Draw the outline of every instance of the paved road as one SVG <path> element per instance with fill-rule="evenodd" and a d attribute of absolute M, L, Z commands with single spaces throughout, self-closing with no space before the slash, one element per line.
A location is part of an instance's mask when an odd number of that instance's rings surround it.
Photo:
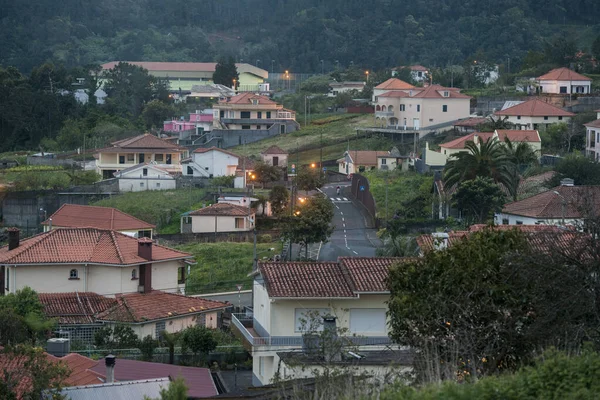
<path fill-rule="evenodd" d="M 327 195 L 334 205 L 335 216 L 333 221 L 335 228 L 329 242 L 322 245 L 319 256 L 319 261 L 333 261 L 342 256 L 363 256 L 370 257 L 375 256 L 375 249 L 382 244 L 376 235 L 376 230 L 367 228 L 362 206 L 352 201 L 349 182 L 343 184 L 339 184 L 342 189 L 340 195 L 336 195 L 336 188 L 338 184 L 328 184 L 322 188 L 323 192 Z"/>

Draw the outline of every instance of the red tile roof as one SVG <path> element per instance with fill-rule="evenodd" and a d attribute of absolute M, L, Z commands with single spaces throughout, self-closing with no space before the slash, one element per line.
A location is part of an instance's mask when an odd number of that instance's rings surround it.
<path fill-rule="evenodd" d="M 548 80 L 571 81 L 587 81 L 591 82 L 593 80 L 567 68 L 563 67 L 563 68 L 554 69 L 543 75 L 537 78 L 537 80 Z"/>
<path fill-rule="evenodd" d="M 410 94 L 404 91 L 389 91 L 391 92 L 386 92 L 382 94 L 377 96 L 379 99 L 379 97 L 390 98 L 406 98 L 410 97 Z"/>
<path fill-rule="evenodd" d="M 88 206 L 72 204 L 64 204 L 53 214 L 48 218 L 51 218 L 53 227 L 71 227 L 75 228 L 82 227 L 87 227 L 120 231 L 127 230 L 146 230 L 155 228 L 155 226 L 132 216 L 112 207 L 108 207 Z M 49 225 L 49 219 L 41 223 L 44 225 Z"/>
<path fill-rule="evenodd" d="M 191 212 L 187 215 L 194 216 L 245 216 L 252 215 L 255 211 L 247 207 L 236 205 L 224 203 L 217 203 Z"/>
<path fill-rule="evenodd" d="M 44 308 L 44 314 L 49 318 L 57 319 L 58 324 L 62 325 L 71 324 L 92 324 L 96 322 L 94 317 L 97 313 L 102 312 L 115 305 L 115 299 L 106 297 L 92 292 L 72 292 L 70 293 L 39 293 L 38 297 Z"/>
<path fill-rule="evenodd" d="M 98 314 L 97 319 L 106 321 L 127 322 L 132 322 L 136 323 L 177 317 L 196 314 L 223 309 L 229 306 L 229 303 L 204 299 L 159 291 L 152 291 L 149 293 L 140 293 L 116 294 L 116 304 L 112 307 Z"/>
<path fill-rule="evenodd" d="M 260 153 L 266 155 L 273 154 L 283 154 L 287 155 L 289 153 L 288 152 L 275 145 L 272 145 L 265 150 Z"/>
<path fill-rule="evenodd" d="M 270 297 L 277 298 L 356 298 L 361 293 L 387 293 L 388 291 L 385 281 L 390 264 L 408 259 L 394 258 L 341 257 L 337 262 L 307 262 L 259 263 L 259 270 L 265 281 L 266 288 Z"/>
<path fill-rule="evenodd" d="M 395 78 L 391 78 L 375 87 L 374 89 L 381 90 L 406 90 L 412 89 L 416 88 L 412 85 L 399 79 Z"/>
<path fill-rule="evenodd" d="M 566 116 L 570 117 L 575 115 L 575 114 L 564 110 L 558 107 L 537 99 L 533 99 L 522 103 L 518 104 L 509 108 L 495 112 L 495 115 L 508 116 Z"/>
<path fill-rule="evenodd" d="M 348 272 L 348 276 L 352 284 L 354 291 L 363 293 L 374 292 L 388 292 L 389 290 L 385 282 L 387 278 L 390 265 L 400 260 L 398 258 L 368 257 L 340 257 L 339 262 Z"/>
<path fill-rule="evenodd" d="M 541 142 L 539 134 L 536 130 L 497 130 L 499 141 L 505 141 L 507 137 L 512 142 L 526 142 L 530 143 L 537 142 Z M 495 136 L 493 132 L 475 132 L 464 136 L 445 143 L 441 143 L 439 147 L 450 149 L 464 149 L 467 142 L 473 142 L 476 135 L 483 143 Z"/>
<path fill-rule="evenodd" d="M 552 189 L 519 201 L 506 204 L 501 213 L 544 219 L 561 219 L 563 216 L 563 197 L 565 202 L 564 213 L 564 218 L 571 219 L 583 218 L 589 213 L 596 214 L 600 209 L 600 186 L 559 186 Z"/>
<path fill-rule="evenodd" d="M 251 105 L 251 100 L 255 99 L 258 100 L 258 104 L 278 104 L 272 100 L 265 96 L 259 95 L 249 92 L 245 93 L 239 94 L 230 98 L 231 99 L 223 100 L 219 101 L 219 104 L 244 104 Z"/>
<path fill-rule="evenodd" d="M 422 98 L 455 99 L 470 99 L 471 97 L 467 95 L 460 93 L 457 88 L 450 88 L 444 87 L 440 85 L 430 85 L 412 96 L 414 98 Z M 448 96 L 443 95 L 444 92 L 448 92 Z"/>
<path fill-rule="evenodd" d="M 456 123 L 455 122 L 454 126 L 459 127 L 475 127 L 482 124 L 486 123 L 488 120 L 487 118 L 480 117 L 482 118 L 467 118 L 460 120 Z"/>
<path fill-rule="evenodd" d="M 99 364 L 99 362 L 76 353 L 71 353 L 63 357 L 59 357 L 49 356 L 53 361 L 62 362 L 69 368 L 71 372 L 69 376 L 64 382 L 66 386 L 78 386 L 104 383 L 104 376 L 91 370 L 89 370 Z"/>
<path fill-rule="evenodd" d="M 583 126 L 595 128 L 600 128 L 600 119 L 599 119 L 592 121 L 582 125 L 585 125 Z"/>
<path fill-rule="evenodd" d="M 146 263 L 146 260 L 138 256 L 138 239 L 114 231 L 91 228 L 60 228 L 22 240 L 17 248 L 8 251 L 8 246 L 0 247 L 0 264 L 28 265 L 35 264 L 59 264 L 84 263 L 96 265 L 136 265 Z M 152 262 L 192 258 L 191 254 L 154 244 L 152 252 Z"/>
<path fill-rule="evenodd" d="M 372 151 L 368 150 L 362 151 L 354 150 L 347 151 L 347 152 L 355 165 L 377 165 L 377 161 L 378 157 L 388 156 L 392 157 L 388 151 Z M 339 160 L 344 160 L 344 157 Z"/>
<path fill-rule="evenodd" d="M 113 153 L 129 151 L 130 152 L 157 151 L 173 151 L 177 152 L 187 150 L 184 148 L 172 143 L 168 140 L 162 139 L 150 134 L 144 134 L 129 138 L 124 139 L 111 143 L 112 146 L 97 150 L 96 153 Z"/>
<path fill-rule="evenodd" d="M 114 375 L 116 380 L 125 381 L 160 378 L 168 376 L 173 380 L 180 376 L 184 379 L 185 383 L 188 388 L 188 396 L 191 398 L 203 398 L 217 396 L 218 392 L 212 379 L 209 368 L 186 367 L 167 364 L 146 362 L 133 360 L 117 359 L 115 364 Z M 104 363 L 98 362 L 91 370 L 103 376 L 106 373 Z"/>
<path fill-rule="evenodd" d="M 429 70 L 425 67 L 421 65 L 413 65 L 408 67 L 409 68 L 413 71 L 427 71 Z"/>

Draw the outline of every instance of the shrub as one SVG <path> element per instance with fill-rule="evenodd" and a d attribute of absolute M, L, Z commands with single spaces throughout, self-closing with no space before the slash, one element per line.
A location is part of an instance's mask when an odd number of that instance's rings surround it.
<path fill-rule="evenodd" d="M 261 235 L 257 235 L 257 242 L 260 243 L 268 243 L 272 242 L 272 236 L 269 234 L 259 234 Z"/>

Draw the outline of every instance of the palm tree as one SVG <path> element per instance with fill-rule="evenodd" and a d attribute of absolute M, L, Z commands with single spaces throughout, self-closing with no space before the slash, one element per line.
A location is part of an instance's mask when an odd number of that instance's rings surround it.
<path fill-rule="evenodd" d="M 170 333 L 164 329 L 160 334 L 161 340 L 169 349 L 169 364 L 174 364 L 174 360 L 175 346 L 179 342 L 180 336 L 179 332 Z"/>
<path fill-rule="evenodd" d="M 491 138 L 479 145 L 472 142 L 467 142 L 465 147 L 468 151 L 454 154 L 450 156 L 450 159 L 446 165 L 444 175 L 444 180 L 445 186 L 449 188 L 464 181 L 471 180 L 479 176 L 492 178 L 497 183 L 505 185 L 507 188 L 513 186 L 514 174 L 510 172 L 514 169 L 514 164 L 500 142 L 496 138 Z"/>
<path fill-rule="evenodd" d="M 507 137 L 505 140 L 504 147 L 508 155 L 512 162 L 520 168 L 524 166 L 526 167 L 538 163 L 538 155 L 536 151 L 526 142 L 513 142 Z"/>
<path fill-rule="evenodd" d="M 508 116 L 503 118 L 499 116 L 495 119 L 491 114 L 488 118 L 489 120 L 482 124 L 481 124 L 480 128 L 482 132 L 493 132 L 499 129 L 510 129 L 514 128 L 514 124 L 508 121 Z"/>

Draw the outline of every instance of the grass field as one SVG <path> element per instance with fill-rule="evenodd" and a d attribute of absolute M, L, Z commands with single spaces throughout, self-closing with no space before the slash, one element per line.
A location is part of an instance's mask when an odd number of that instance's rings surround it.
<path fill-rule="evenodd" d="M 330 116 L 323 118 L 313 119 L 307 127 L 303 127 L 298 131 L 288 134 L 283 135 L 248 144 L 244 146 L 238 146 L 231 149 L 233 152 L 245 155 L 258 155 L 263 150 L 272 145 L 276 145 L 289 152 L 294 153 L 309 150 L 319 149 L 321 145 L 321 137 L 325 147 L 336 144 L 347 146 L 347 139 L 352 139 L 356 137 L 355 127 L 361 127 L 373 125 L 373 116 L 362 114 L 341 114 Z M 303 118 L 297 122 L 303 123 Z"/>
<path fill-rule="evenodd" d="M 208 202 L 204 199 L 207 193 L 206 189 L 182 189 L 178 190 L 158 191 L 131 192 L 122 194 L 91 204 L 99 206 L 113 207 L 132 215 L 142 220 L 156 225 L 158 233 L 178 233 L 180 229 L 180 214 L 184 212 L 202 207 L 202 206 Z"/>
<path fill-rule="evenodd" d="M 197 265 L 192 266 L 190 275 L 186 285 L 186 293 L 190 294 L 226 291 L 235 291 L 237 284 L 243 284 L 243 290 L 252 288 L 252 278 L 246 276 L 252 271 L 253 257 L 253 243 L 220 242 L 218 243 L 193 243 L 177 246 L 176 249 L 192 253 L 195 257 Z M 257 244 L 258 258 L 281 253 L 282 247 L 282 242 Z M 268 248 L 275 248 L 275 252 L 269 252 Z"/>

